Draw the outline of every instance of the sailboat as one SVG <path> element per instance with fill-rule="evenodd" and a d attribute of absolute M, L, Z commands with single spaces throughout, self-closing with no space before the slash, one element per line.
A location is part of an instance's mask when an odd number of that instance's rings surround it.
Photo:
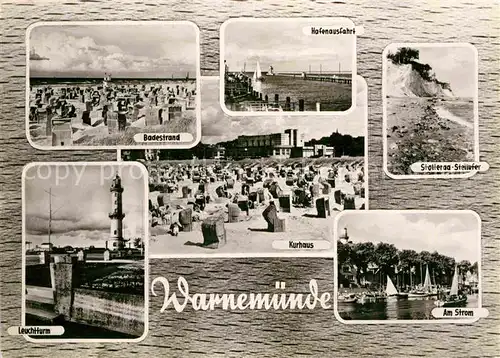
<path fill-rule="evenodd" d="M 253 75 L 253 83 L 260 82 L 262 82 L 264 79 L 261 72 L 260 64 L 257 60 L 256 68 Z"/>
<path fill-rule="evenodd" d="M 407 298 L 409 294 L 405 293 L 400 293 L 395 286 L 389 276 L 387 276 L 387 284 L 385 294 L 386 292 L 387 297 Z"/>
<path fill-rule="evenodd" d="M 423 288 L 424 292 L 428 292 L 428 296 L 436 296 L 437 294 L 437 290 L 433 290 L 433 289 L 430 277 L 428 266 L 426 266 L 426 274 Z"/>
<path fill-rule="evenodd" d="M 463 305 L 467 303 L 467 295 L 458 295 L 458 278 L 457 267 L 455 267 L 454 275 L 452 280 L 452 284 L 449 295 L 442 300 L 438 300 L 434 302 L 436 306 L 441 307 L 452 307 L 459 306 Z"/>
<path fill-rule="evenodd" d="M 421 289 L 413 290 L 409 292 L 408 297 L 413 298 L 423 297 L 427 297 L 433 295 L 433 293 L 431 293 L 431 284 L 428 266 L 426 268 L 426 274 L 423 286 Z"/>

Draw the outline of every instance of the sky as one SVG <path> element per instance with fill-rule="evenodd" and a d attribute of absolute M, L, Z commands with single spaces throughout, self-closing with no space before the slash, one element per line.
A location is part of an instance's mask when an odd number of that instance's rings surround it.
<path fill-rule="evenodd" d="M 352 28 L 352 24 L 346 22 L 339 19 L 335 20 L 331 19 L 314 20 L 308 19 L 295 19 L 291 21 L 288 19 L 268 20 L 264 22 L 246 21 L 237 21 L 228 23 L 224 33 L 223 42 L 223 54 L 230 71 L 241 71 L 246 62 L 246 71 L 254 71 L 258 60 L 262 71 L 267 71 L 272 64 L 275 72 L 286 71 L 308 71 L 310 66 L 312 71 L 319 71 L 321 66 L 323 71 L 338 71 L 340 62 L 341 71 L 351 71 L 355 53 L 355 35 L 311 35 L 310 31 L 304 30 L 307 26 L 324 27 L 337 27 Z"/>
<path fill-rule="evenodd" d="M 106 72 L 115 77 L 148 78 L 159 78 L 185 76 L 188 71 L 192 78 L 196 73 L 198 57 L 197 38 L 197 30 L 193 24 L 152 23 L 147 25 L 143 23 L 128 25 L 119 24 L 103 25 L 68 25 L 48 26 L 44 25 L 33 28 L 29 38 L 30 54 L 30 77 L 103 77 Z"/>
<path fill-rule="evenodd" d="M 453 94 L 458 97 L 476 97 L 477 84 L 476 75 L 477 77 L 476 59 L 474 51 L 468 46 L 438 46 L 427 47 L 411 46 L 411 47 L 419 50 L 419 58 L 417 61 L 423 64 L 429 64 L 432 68 L 438 80 L 442 82 L 446 82 L 450 84 Z M 391 52 L 396 52 L 396 46 L 393 50 L 391 47 Z"/>
<path fill-rule="evenodd" d="M 148 201 L 145 197 L 145 185 L 146 179 L 139 167 L 127 162 L 123 165 L 83 165 L 59 166 L 49 165 L 35 166 L 28 169 L 25 178 L 25 228 L 26 240 L 32 242 L 32 247 L 48 241 L 49 195 L 46 191 L 52 190 L 52 215 L 51 242 L 56 246 L 62 246 L 87 247 L 91 245 L 98 247 L 105 247 L 105 243 L 110 233 L 110 220 L 108 215 L 111 210 L 111 197 L 110 188 L 112 178 L 117 171 L 122 178 L 123 194 L 123 209 L 125 216 L 123 221 L 126 231 L 124 235 L 128 234 L 135 237 L 143 237 L 144 216 Z"/>
<path fill-rule="evenodd" d="M 291 116 L 284 114 L 278 117 L 261 116 L 263 117 L 228 116 L 222 111 L 219 101 L 219 77 L 202 77 L 201 86 L 202 116 L 202 144 L 213 144 L 234 139 L 240 135 L 251 135 L 277 133 L 289 128 L 298 128 L 305 136 L 306 141 L 327 136 L 338 130 L 342 134 L 349 134 L 356 137 L 365 135 L 367 108 L 367 91 L 365 81 L 358 75 L 356 105 L 355 110 L 346 115 L 339 115 L 317 116 L 312 115 L 298 116 Z"/>
<path fill-rule="evenodd" d="M 479 243 L 481 238 L 478 229 L 478 220 L 471 212 L 451 213 L 428 212 L 424 213 L 407 213 L 395 211 L 356 211 L 355 215 L 350 213 L 340 218 L 338 224 L 338 231 L 341 236 L 346 226 L 351 242 L 371 242 L 375 244 L 382 242 L 394 244 L 399 250 L 412 249 L 418 252 L 423 251 L 436 252 L 452 257 L 457 261 L 468 260 L 472 263 L 480 260 Z"/>

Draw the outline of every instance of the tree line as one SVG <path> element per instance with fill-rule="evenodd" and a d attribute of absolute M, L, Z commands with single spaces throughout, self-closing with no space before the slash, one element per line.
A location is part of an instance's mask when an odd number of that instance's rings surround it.
<path fill-rule="evenodd" d="M 427 265 L 430 273 L 432 283 L 439 285 L 450 285 L 456 265 L 462 280 L 465 280 L 467 272 L 474 274 L 478 274 L 478 266 L 477 262 L 472 263 L 466 260 L 457 262 L 454 258 L 441 254 L 436 251 L 432 252 L 424 251 L 419 252 L 407 249 L 399 250 L 392 244 L 380 242 L 376 244 L 369 242 L 355 243 L 349 242 L 345 243 L 339 240 L 337 243 L 337 251 L 339 270 L 339 284 L 347 279 L 340 276 L 341 268 L 347 265 L 354 268 L 354 275 L 355 283 L 359 285 L 367 278 L 370 266 L 375 266 L 376 273 L 385 279 L 386 275 L 393 279 L 398 278 L 401 286 L 410 285 L 410 274 L 413 285 L 424 282 Z"/>
<path fill-rule="evenodd" d="M 314 139 L 304 143 L 307 147 L 316 144 L 321 144 L 334 147 L 336 156 L 364 156 L 364 137 L 353 137 L 348 134 L 341 134 L 337 131 L 328 136 L 323 137 L 318 140 Z M 194 157 L 202 159 L 204 158 L 209 159 L 214 157 L 217 151 L 217 147 L 223 147 L 226 149 L 234 148 L 237 144 L 236 139 L 231 141 L 221 142 L 214 145 L 210 144 L 198 143 L 194 148 L 180 150 L 176 149 L 159 150 L 159 160 L 189 160 Z M 132 160 L 145 159 L 145 154 L 144 150 L 130 150 L 122 152 L 126 160 Z"/>

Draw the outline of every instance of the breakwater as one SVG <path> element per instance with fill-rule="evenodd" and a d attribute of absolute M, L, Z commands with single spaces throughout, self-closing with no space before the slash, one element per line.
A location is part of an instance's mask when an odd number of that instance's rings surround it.
<path fill-rule="evenodd" d="M 85 263 L 74 257 L 56 256 L 54 262 L 45 262 L 27 267 L 27 280 L 31 285 L 25 285 L 25 319 L 28 326 L 32 320 L 38 322 L 42 321 L 47 323 L 65 326 L 66 323 L 106 329 L 111 336 L 116 332 L 134 337 L 139 337 L 144 333 L 145 325 L 145 308 L 144 295 L 131 294 L 109 290 L 102 290 L 90 289 L 81 287 L 82 276 L 80 271 L 85 270 Z M 49 280 L 35 280 L 30 277 L 34 271 L 40 271 L 44 276 L 51 275 Z"/>
<path fill-rule="evenodd" d="M 225 77 L 225 84 L 224 95 L 226 107 L 233 111 L 265 112 L 298 111 L 344 111 L 350 108 L 352 103 L 352 79 L 344 76 L 331 75 L 287 73 L 265 76 L 258 80 L 243 73 L 228 73 Z"/>

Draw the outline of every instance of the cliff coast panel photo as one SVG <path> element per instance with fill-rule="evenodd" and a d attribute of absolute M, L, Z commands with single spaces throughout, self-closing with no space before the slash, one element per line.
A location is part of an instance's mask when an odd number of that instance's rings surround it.
<path fill-rule="evenodd" d="M 458 163 L 478 161 L 477 134 L 477 53 L 474 47 L 468 44 L 392 44 L 384 50 L 383 90 L 385 139 L 384 144 L 385 171 L 392 177 L 400 178 L 426 174 L 437 175 L 437 172 L 417 172 L 411 164 L 420 163 Z M 468 174 L 465 170 L 453 173 L 460 175 Z M 443 175 L 450 175 L 451 171 L 439 173 Z"/>
<path fill-rule="evenodd" d="M 78 149 L 143 147 L 153 144 L 157 146 L 182 148 L 192 146 L 199 138 L 199 88 L 199 31 L 194 23 L 185 21 L 175 22 L 97 22 L 46 22 L 33 24 L 27 32 L 27 95 L 26 132 L 31 145 L 38 149 Z"/>

